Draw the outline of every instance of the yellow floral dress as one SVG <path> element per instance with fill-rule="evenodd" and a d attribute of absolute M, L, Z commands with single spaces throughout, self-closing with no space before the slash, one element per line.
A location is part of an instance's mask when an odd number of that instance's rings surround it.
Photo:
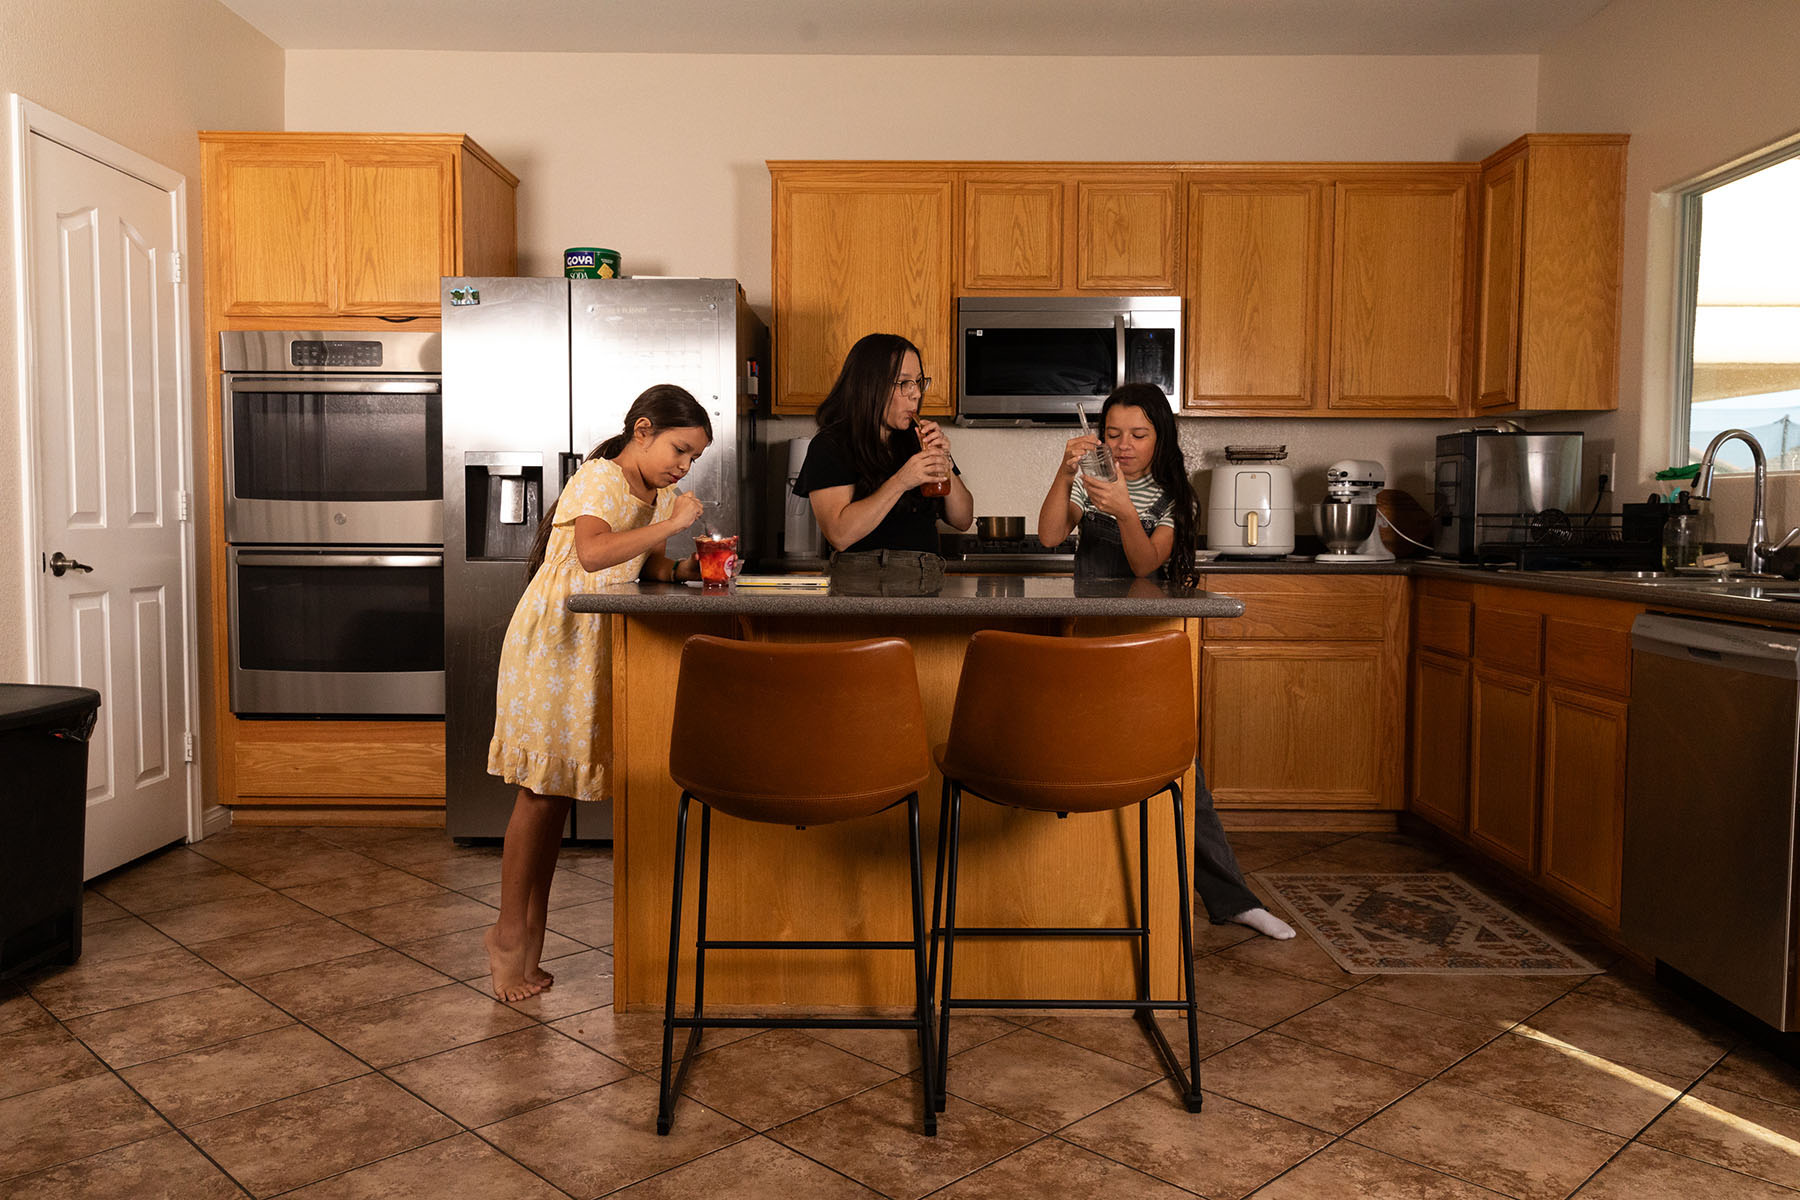
<path fill-rule="evenodd" d="M 544 561 L 522 595 L 506 631 L 498 674 L 495 730 L 488 752 L 488 772 L 535 792 L 595 801 L 607 799 L 605 771 L 610 754 L 610 617 L 569 612 L 565 602 L 571 593 L 638 579 L 647 553 L 596 572 L 584 571 L 576 557 L 573 528 L 580 515 L 600 517 L 615 531 L 635 529 L 667 517 L 675 495 L 674 488 L 659 489 L 651 505 L 632 496 L 621 468 L 611 459 L 593 459 L 583 464 L 560 494 Z"/>

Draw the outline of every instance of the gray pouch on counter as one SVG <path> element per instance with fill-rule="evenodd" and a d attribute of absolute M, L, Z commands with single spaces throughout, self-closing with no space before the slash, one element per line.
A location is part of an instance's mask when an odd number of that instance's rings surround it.
<path fill-rule="evenodd" d="M 907 550 L 842 551 L 831 556 L 827 571 L 831 594 L 854 596 L 924 596 L 937 594 L 943 589 L 944 559 L 935 553 Z"/>

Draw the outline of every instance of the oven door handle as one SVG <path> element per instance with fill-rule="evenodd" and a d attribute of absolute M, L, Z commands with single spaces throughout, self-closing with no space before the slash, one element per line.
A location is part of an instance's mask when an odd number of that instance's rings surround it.
<path fill-rule="evenodd" d="M 299 567 L 371 567 L 426 568 L 443 567 L 443 554 L 303 554 L 238 550 L 236 555 L 239 565 Z"/>
<path fill-rule="evenodd" d="M 227 373 L 225 378 L 228 391 L 246 393 L 344 394 L 416 394 L 439 395 L 441 391 L 441 378 L 435 374 L 398 377 L 362 378 L 337 376 L 302 377 L 288 376 L 273 377 L 236 375 Z"/>

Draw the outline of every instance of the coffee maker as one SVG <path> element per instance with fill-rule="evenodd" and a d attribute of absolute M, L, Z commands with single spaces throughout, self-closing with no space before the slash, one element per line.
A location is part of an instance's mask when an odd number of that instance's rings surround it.
<path fill-rule="evenodd" d="M 1373 460 L 1339 460 L 1326 470 L 1326 497 L 1319 507 L 1318 530 L 1327 547 L 1326 552 L 1317 556 L 1318 563 L 1392 561 L 1396 556 L 1384 545 L 1380 532 L 1381 519 L 1377 507 L 1377 495 L 1385 484 L 1386 466 Z"/>
<path fill-rule="evenodd" d="M 1286 456 L 1285 446 L 1261 447 L 1225 447 L 1226 462 L 1213 469 L 1207 512 L 1207 548 L 1226 555 L 1249 557 L 1282 557 L 1295 549 L 1292 472 L 1278 460 Z"/>

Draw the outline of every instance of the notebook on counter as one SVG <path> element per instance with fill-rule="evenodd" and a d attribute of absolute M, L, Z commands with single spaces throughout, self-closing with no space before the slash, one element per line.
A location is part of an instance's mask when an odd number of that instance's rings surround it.
<path fill-rule="evenodd" d="M 821 575 L 797 575 L 741 574 L 733 581 L 736 588 L 778 589 L 822 592 L 829 590 L 829 579 Z M 686 581 L 689 586 L 701 586 L 700 581 Z"/>

